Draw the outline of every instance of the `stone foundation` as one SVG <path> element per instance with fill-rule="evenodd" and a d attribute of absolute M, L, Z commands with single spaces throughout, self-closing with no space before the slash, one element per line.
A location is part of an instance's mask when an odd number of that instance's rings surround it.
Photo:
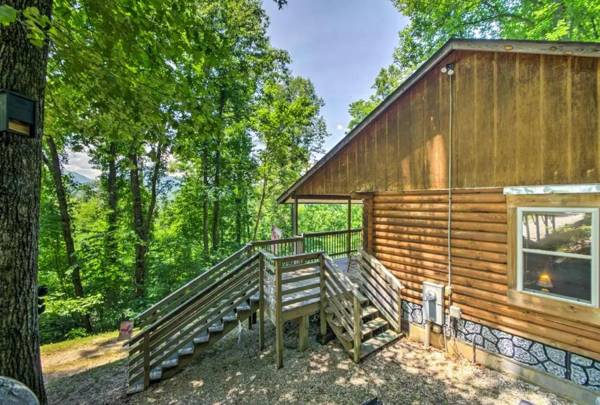
<path fill-rule="evenodd" d="M 589 358 L 548 345 L 511 334 L 470 321 L 459 319 L 453 327 L 447 324 L 444 326 L 448 334 L 453 328 L 456 338 L 466 343 L 473 344 L 479 348 L 491 353 L 505 357 L 517 362 L 567 380 L 593 390 L 600 391 L 600 361 Z M 403 317 L 411 323 L 419 325 L 424 325 L 421 306 L 407 301 L 403 301 Z"/>

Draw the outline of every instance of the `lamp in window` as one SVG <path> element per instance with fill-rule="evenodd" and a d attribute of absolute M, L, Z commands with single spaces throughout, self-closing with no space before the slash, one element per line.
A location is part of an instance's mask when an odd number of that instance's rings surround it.
<path fill-rule="evenodd" d="M 29 98 L 11 91 L 4 90 L 0 90 L 0 134 L 10 133 L 25 136 L 33 137 L 35 134 L 36 120 L 35 118 L 36 102 Z"/>
<path fill-rule="evenodd" d="M 537 283 L 536 283 L 538 287 L 540 287 L 543 291 L 547 292 L 554 287 L 550 274 L 544 271 L 544 272 L 540 273 L 538 277 Z"/>

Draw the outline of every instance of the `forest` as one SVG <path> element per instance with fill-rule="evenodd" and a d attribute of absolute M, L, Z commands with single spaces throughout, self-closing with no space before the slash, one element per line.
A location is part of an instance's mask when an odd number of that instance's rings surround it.
<path fill-rule="evenodd" d="M 291 232 L 289 207 L 276 205 L 275 198 L 325 152 L 322 147 L 328 133 L 321 111 L 323 103 L 309 79 L 292 75 L 288 52 L 273 48 L 267 35 L 268 19 L 259 0 L 195 2 L 195 9 L 179 1 L 117 2 L 82 1 L 76 8 L 67 0 L 54 1 L 52 26 L 32 8 L 23 15 L 31 41 L 42 42 L 47 34 L 51 40 L 48 60 L 41 193 L 38 282 L 50 288 L 40 322 L 41 342 L 55 341 L 110 329 L 250 240 L 269 238 L 272 225 Z M 500 2 L 491 2 L 462 9 L 440 5 L 427 14 L 422 3 L 395 2 L 398 11 L 411 17 L 411 22 L 401 33 L 393 64 L 381 70 L 373 85 L 373 96 L 350 104 L 350 130 L 451 35 L 440 33 L 438 27 L 447 27 L 454 36 L 471 37 L 482 31 L 502 37 L 559 39 L 566 34 L 575 39 L 594 39 L 594 19 L 573 24 L 582 12 L 594 15 L 592 2 L 574 3 L 562 10 L 551 5 L 536 6 L 525 2 L 512 8 Z M 310 205 L 300 206 L 300 231 L 335 230 L 345 226 L 345 209 L 336 206 Z M 97 179 L 86 179 L 63 168 L 74 152 L 84 152 L 100 174 Z M 354 226 L 360 226 L 359 207 L 355 207 Z M 535 20 L 537 31 L 529 30 Z"/>
<path fill-rule="evenodd" d="M 322 115 L 323 102 L 309 79 L 293 74 L 289 53 L 272 45 L 267 32 L 269 22 L 261 0 L 7 0 L 0 4 L 0 87 L 37 99 L 35 132 L 29 138 L 3 134 L 0 162 L 0 373 L 25 382 L 45 402 L 38 344 L 110 330 L 250 240 L 270 238 L 272 225 L 291 234 L 290 207 L 278 206 L 275 199 L 324 153 L 323 144 L 329 133 Z M 467 2 L 390 0 L 408 22 L 400 31 L 392 62 L 375 77 L 371 96 L 351 103 L 349 131 L 441 46 L 451 37 L 598 41 L 600 37 L 600 3 L 595 0 L 480 0 Z M 344 207 L 317 205 L 300 206 L 300 232 L 343 229 L 347 216 Z M 99 175 L 91 180 L 65 169 L 76 152 L 86 154 Z M 355 207 L 353 226 L 361 226 L 360 207 Z M 48 294 L 38 302 L 38 285 L 47 286 Z M 274 0 L 281 7 L 287 7 L 287 0 Z"/>
<path fill-rule="evenodd" d="M 88 2 L 85 7 L 74 8 L 67 2 L 55 1 L 53 39 L 48 66 L 43 154 L 39 255 L 39 283 L 49 288 L 40 322 L 41 342 L 50 342 L 117 328 L 120 321 L 127 319 L 252 239 L 270 239 L 272 225 L 290 235 L 290 206 L 277 206 L 275 198 L 318 158 L 328 131 L 319 112 L 323 104 L 310 80 L 293 75 L 289 70 L 290 57 L 284 50 L 272 48 L 266 33 L 268 21 L 260 2 L 252 0 L 199 3 L 194 14 L 177 1 L 170 2 L 166 15 L 164 2 Z M 340 230 L 347 224 L 345 207 L 316 205 L 300 207 L 300 231 Z M 97 179 L 86 179 L 63 168 L 75 151 L 90 155 L 93 167 L 101 172 Z M 354 214 L 357 227 L 361 215 Z"/>

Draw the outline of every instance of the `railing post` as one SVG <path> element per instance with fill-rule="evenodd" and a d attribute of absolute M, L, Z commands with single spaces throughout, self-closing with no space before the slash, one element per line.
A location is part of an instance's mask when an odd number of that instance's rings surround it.
<path fill-rule="evenodd" d="M 357 363 L 360 361 L 361 354 L 362 334 L 362 308 L 359 300 L 357 296 L 353 294 L 353 305 L 354 325 L 353 348 L 354 362 Z"/>
<path fill-rule="evenodd" d="M 280 265 L 280 261 L 276 259 L 275 264 L 275 313 L 276 341 L 276 360 L 277 368 L 283 368 L 283 330 L 282 307 L 282 275 Z"/>
<path fill-rule="evenodd" d="M 143 342 L 143 361 L 144 383 L 144 389 L 148 388 L 150 384 L 150 340 L 149 331 L 144 335 Z"/>
<path fill-rule="evenodd" d="M 398 323 L 397 332 L 400 333 L 402 332 L 402 297 L 401 290 L 397 288 L 396 295 L 397 306 L 398 308 L 397 321 Z"/>
<path fill-rule="evenodd" d="M 259 347 L 261 351 L 264 350 L 264 307 L 265 303 L 264 284 L 265 276 L 264 278 L 265 266 L 265 255 L 261 253 L 259 261 L 259 312 L 258 316 L 259 324 Z"/>
<path fill-rule="evenodd" d="M 327 331 L 327 327 L 326 314 L 325 310 L 327 303 L 326 304 L 325 277 L 325 259 L 322 253 L 319 255 L 320 269 L 320 329 L 320 333 L 321 341 L 324 342 Z"/>

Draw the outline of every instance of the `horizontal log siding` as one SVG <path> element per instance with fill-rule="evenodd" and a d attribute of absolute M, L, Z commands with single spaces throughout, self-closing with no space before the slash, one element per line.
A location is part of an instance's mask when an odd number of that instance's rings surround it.
<path fill-rule="evenodd" d="M 507 296 L 507 214 L 505 197 L 500 189 L 480 189 L 476 190 L 458 190 L 453 192 L 452 229 L 452 265 L 453 303 L 461 307 L 465 319 L 480 323 L 598 359 L 600 358 L 600 328 L 594 326 L 535 312 L 535 308 L 525 309 L 511 305 Z M 373 200 L 373 251 L 376 257 L 396 275 L 405 286 L 404 296 L 406 300 L 416 303 L 421 303 L 422 282 L 426 280 L 447 284 L 447 190 L 398 194 L 384 193 L 375 194 Z"/>

